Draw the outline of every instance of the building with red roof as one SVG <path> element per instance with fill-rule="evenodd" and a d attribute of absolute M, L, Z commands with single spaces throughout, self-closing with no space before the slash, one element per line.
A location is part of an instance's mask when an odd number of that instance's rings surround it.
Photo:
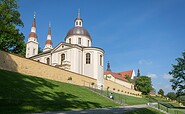
<path fill-rule="evenodd" d="M 133 78 L 136 77 L 135 72 L 134 70 L 130 70 L 116 73 L 111 71 L 110 67 L 110 63 L 108 61 L 107 68 L 107 69 L 104 73 L 104 79 L 112 81 L 121 85 L 128 88 L 133 89 L 134 89 L 134 84 L 128 81 L 126 78 L 128 75 L 131 79 L 135 79 Z"/>

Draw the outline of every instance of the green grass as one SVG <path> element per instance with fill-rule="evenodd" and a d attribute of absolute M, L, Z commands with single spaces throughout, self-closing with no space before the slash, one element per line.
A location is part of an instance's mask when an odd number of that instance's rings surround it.
<path fill-rule="evenodd" d="M 1 70 L 0 71 L 0 113 L 26 113 L 35 112 L 56 111 L 66 110 L 87 109 L 95 108 L 108 107 L 112 107 L 120 105 L 99 95 L 91 91 L 90 91 L 86 88 L 75 85 L 44 79 L 32 76 L 25 75 L 18 73 Z"/>
<path fill-rule="evenodd" d="M 149 102 L 169 102 L 169 101 L 163 98 L 156 96 L 150 96 L 150 99 L 148 96 L 144 95 L 141 97 L 137 97 L 125 95 L 123 94 L 113 93 L 114 99 L 117 100 L 121 101 L 128 105 L 134 105 L 145 104 Z M 105 94 L 105 95 L 109 93 L 110 92 L 99 90 L 95 90 L 98 91 L 101 93 Z"/>
<path fill-rule="evenodd" d="M 158 105 L 154 105 L 155 107 L 165 111 L 171 114 L 184 114 L 185 112 L 185 108 L 181 107 L 178 107 L 180 106 L 175 103 L 161 103 Z"/>
<path fill-rule="evenodd" d="M 149 107 L 148 108 L 144 108 L 134 111 L 126 113 L 127 114 L 163 114 L 163 113 L 159 111 Z"/>

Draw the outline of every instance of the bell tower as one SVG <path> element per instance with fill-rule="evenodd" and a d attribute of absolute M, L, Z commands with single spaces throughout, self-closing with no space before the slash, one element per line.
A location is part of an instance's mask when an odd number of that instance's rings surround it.
<path fill-rule="evenodd" d="M 38 45 L 39 45 L 36 33 L 36 24 L 35 11 L 34 13 L 34 18 L 32 24 L 31 31 L 28 38 L 28 42 L 26 44 L 26 58 L 29 58 L 33 56 L 38 54 Z"/>

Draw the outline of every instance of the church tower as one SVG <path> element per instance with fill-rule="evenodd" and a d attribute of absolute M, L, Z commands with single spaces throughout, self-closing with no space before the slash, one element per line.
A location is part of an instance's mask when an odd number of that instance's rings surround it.
<path fill-rule="evenodd" d="M 45 43 L 45 46 L 43 51 L 45 52 L 46 51 L 53 49 L 52 47 L 51 34 L 51 25 L 49 24 L 48 32 L 47 39 Z"/>
<path fill-rule="evenodd" d="M 35 12 L 34 15 L 34 19 L 32 23 L 31 31 L 28 38 L 28 42 L 26 44 L 26 58 L 29 58 L 33 56 L 38 54 L 38 46 L 39 44 L 37 40 L 39 39 L 37 39 L 36 30 L 36 23 Z"/>

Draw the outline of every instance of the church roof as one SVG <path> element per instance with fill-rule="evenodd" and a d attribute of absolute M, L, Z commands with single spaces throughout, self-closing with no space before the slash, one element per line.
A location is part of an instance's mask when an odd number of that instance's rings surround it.
<path fill-rule="evenodd" d="M 29 39 L 31 37 L 37 38 L 37 36 L 35 32 L 31 32 L 29 35 Z"/>
<path fill-rule="evenodd" d="M 117 74 L 123 75 L 121 76 L 126 76 L 126 75 L 131 77 L 133 72 L 133 70 L 130 70 L 126 71 L 120 72 Z"/>
<path fill-rule="evenodd" d="M 104 75 L 108 75 L 109 74 L 113 76 L 114 78 L 124 81 L 128 82 L 128 80 L 124 78 L 126 77 L 121 75 L 122 74 L 111 72 L 113 71 L 108 71 L 108 70 L 104 72 Z"/>
<path fill-rule="evenodd" d="M 45 44 L 49 44 L 52 45 L 52 41 L 50 40 L 46 40 Z"/>
<path fill-rule="evenodd" d="M 92 40 L 91 37 L 89 33 L 86 29 L 82 27 L 77 26 L 73 28 L 68 31 L 66 38 L 69 36 L 75 35 L 79 35 L 86 36 L 90 38 L 90 40 Z"/>

